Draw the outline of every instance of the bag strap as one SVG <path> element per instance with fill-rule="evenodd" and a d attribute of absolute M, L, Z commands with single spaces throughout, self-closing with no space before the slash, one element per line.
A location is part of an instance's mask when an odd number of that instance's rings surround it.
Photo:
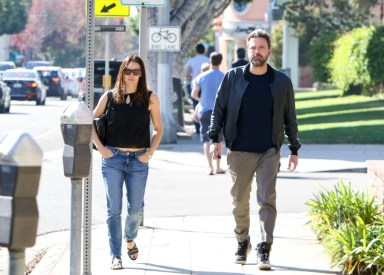
<path fill-rule="evenodd" d="M 111 91 L 106 92 L 108 93 L 107 96 L 107 101 L 103 114 L 106 114 L 108 112 L 111 98 L 110 99 L 111 93 Z"/>

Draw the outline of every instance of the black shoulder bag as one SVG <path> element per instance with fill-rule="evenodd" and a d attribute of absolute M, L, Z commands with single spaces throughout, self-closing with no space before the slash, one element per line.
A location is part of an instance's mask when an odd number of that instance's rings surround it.
<path fill-rule="evenodd" d="M 105 145 L 105 141 L 107 128 L 108 122 L 109 108 L 111 97 L 110 99 L 111 92 L 108 92 L 107 97 L 107 101 L 106 106 L 104 112 L 102 116 L 98 118 L 94 118 L 93 122 L 93 126 L 94 125 L 99 138 L 102 144 Z M 96 146 L 93 143 L 93 149 L 97 150 Z"/>

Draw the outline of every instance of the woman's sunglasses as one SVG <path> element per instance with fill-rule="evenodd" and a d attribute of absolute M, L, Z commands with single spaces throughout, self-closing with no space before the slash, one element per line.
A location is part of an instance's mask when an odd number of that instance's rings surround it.
<path fill-rule="evenodd" d="M 123 68 L 123 74 L 126 75 L 130 75 L 131 73 L 136 76 L 140 75 L 141 73 L 141 69 L 131 69 L 133 70 L 125 68 L 124 70 Z"/>

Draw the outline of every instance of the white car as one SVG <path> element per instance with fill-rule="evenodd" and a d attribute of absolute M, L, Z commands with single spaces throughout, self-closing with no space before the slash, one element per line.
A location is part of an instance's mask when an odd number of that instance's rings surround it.
<path fill-rule="evenodd" d="M 80 71 L 77 69 L 63 68 L 62 71 L 65 77 L 65 79 L 67 90 L 67 94 L 70 95 L 72 96 L 70 97 L 78 97 L 78 95 L 81 83 L 80 81 L 81 77 Z"/>

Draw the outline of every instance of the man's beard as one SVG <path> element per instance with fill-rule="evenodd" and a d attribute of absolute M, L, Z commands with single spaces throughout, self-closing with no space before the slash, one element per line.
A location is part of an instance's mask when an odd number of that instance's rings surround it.
<path fill-rule="evenodd" d="M 257 56 L 251 59 L 251 61 L 252 65 L 256 67 L 263 66 L 268 60 L 268 56 L 265 58 L 264 58 L 261 56 Z"/>

